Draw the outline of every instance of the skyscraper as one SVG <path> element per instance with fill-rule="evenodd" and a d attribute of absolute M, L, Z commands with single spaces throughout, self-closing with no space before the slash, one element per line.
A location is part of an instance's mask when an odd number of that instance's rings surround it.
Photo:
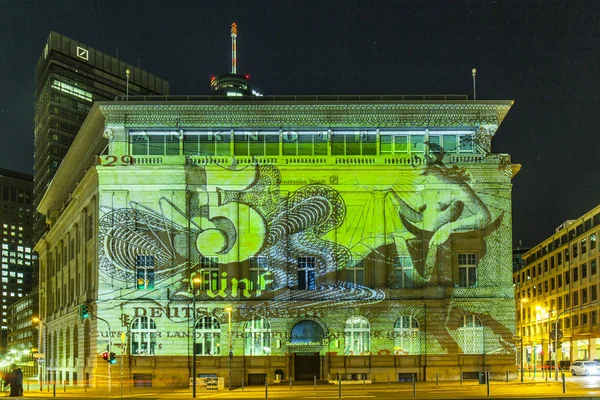
<path fill-rule="evenodd" d="M 51 32 L 46 43 L 36 68 L 34 164 L 34 179 L 33 200 L 36 208 L 94 102 L 98 101 L 113 100 L 117 95 L 124 94 L 155 95 L 168 94 L 169 90 L 168 82 L 140 69 L 55 32 Z M 34 219 L 34 239 L 36 243 L 46 230 L 45 221 L 36 213 Z"/>
<path fill-rule="evenodd" d="M 0 240 L 2 248 L 1 277 L 2 291 L 0 291 L 0 300 L 2 304 L 0 327 L 1 332 L 0 343 L 0 353 L 6 353 L 6 346 L 8 323 L 8 306 L 29 293 L 32 286 L 32 278 L 34 274 L 35 260 L 32 251 L 33 246 L 32 235 L 32 176 L 10 170 L 0 169 Z"/>

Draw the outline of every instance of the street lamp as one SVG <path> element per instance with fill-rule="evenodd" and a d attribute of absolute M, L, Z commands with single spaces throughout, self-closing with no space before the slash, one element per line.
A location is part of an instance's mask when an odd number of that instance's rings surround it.
<path fill-rule="evenodd" d="M 233 356 L 232 350 L 231 333 L 231 325 L 232 307 L 226 307 L 225 309 L 228 313 L 228 346 L 229 350 L 228 359 L 228 385 L 230 391 L 231 389 L 231 364 Z"/>
<path fill-rule="evenodd" d="M 551 365 L 550 350 L 551 337 L 550 332 L 550 322 L 551 324 L 550 317 L 550 310 L 546 310 L 546 309 L 540 306 L 536 306 L 536 310 L 540 311 L 543 319 L 544 312 L 545 313 L 546 313 L 548 319 L 547 328 L 547 332 L 549 340 L 547 345 L 549 358 L 550 362 Z M 543 349 L 543 345 L 542 347 L 542 372 L 544 368 Z M 543 337 L 542 339 L 542 345 L 543 343 Z"/>
<path fill-rule="evenodd" d="M 527 298 L 522 298 L 520 301 L 520 330 L 521 342 L 520 346 L 521 350 L 520 352 L 521 370 L 521 382 L 525 381 L 524 380 L 524 333 L 523 335 L 524 330 L 523 307 L 523 303 L 529 302 Z"/>
<path fill-rule="evenodd" d="M 193 387 L 193 398 L 196 398 L 196 375 L 197 377 L 196 368 L 196 308 L 196 292 L 197 294 L 196 288 L 200 286 L 201 283 L 201 279 L 197 274 L 193 276 L 192 282 L 193 286 L 192 293 L 193 311 L 192 313 L 193 319 L 193 360 L 192 371 L 193 377 L 192 381 Z"/>
<path fill-rule="evenodd" d="M 46 364 L 46 355 L 45 349 L 42 348 L 42 343 L 45 347 L 46 342 L 42 340 L 43 330 L 43 321 L 38 317 L 33 317 L 32 320 L 33 323 L 39 323 L 38 351 L 42 353 L 44 357 L 44 361 L 39 365 L 38 363 L 38 378 L 40 386 L 40 391 L 42 391 L 43 378 L 45 374 L 44 368 Z"/>

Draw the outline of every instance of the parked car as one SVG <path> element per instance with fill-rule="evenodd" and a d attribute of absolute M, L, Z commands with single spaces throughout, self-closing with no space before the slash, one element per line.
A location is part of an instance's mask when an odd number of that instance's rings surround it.
<path fill-rule="evenodd" d="M 584 375 L 588 376 L 591 375 L 596 375 L 600 374 L 600 363 L 593 361 L 576 361 L 571 364 L 571 372 L 573 376 L 580 375 Z"/>

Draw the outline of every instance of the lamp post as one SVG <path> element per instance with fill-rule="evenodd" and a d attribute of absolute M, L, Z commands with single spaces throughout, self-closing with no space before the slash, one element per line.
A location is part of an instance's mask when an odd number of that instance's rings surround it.
<path fill-rule="evenodd" d="M 126 69 L 126 101 L 128 101 L 129 89 L 130 69 Z"/>
<path fill-rule="evenodd" d="M 233 356 L 232 350 L 231 333 L 231 325 L 232 307 L 226 307 L 225 309 L 228 313 L 228 346 L 229 350 L 228 357 L 228 387 L 230 391 L 231 389 L 231 364 Z"/>
<path fill-rule="evenodd" d="M 549 339 L 547 349 L 548 347 L 548 360 L 552 361 L 551 360 L 550 355 L 550 346 L 551 342 L 550 325 L 551 321 L 550 320 L 550 310 L 546 310 L 546 309 L 540 306 L 536 306 L 536 310 L 540 311 L 543 318 L 543 316 L 545 312 L 548 319 L 547 328 L 547 332 Z M 544 368 L 543 361 L 543 352 L 542 354 L 542 372 Z M 542 345 L 543 343 L 543 335 L 542 337 Z M 542 347 L 542 353 L 543 351 L 543 345 Z"/>
<path fill-rule="evenodd" d="M 193 359 L 192 372 L 193 376 L 192 381 L 193 388 L 192 389 L 192 397 L 196 399 L 196 381 L 197 377 L 196 368 L 196 315 L 196 296 L 197 292 L 196 288 L 200 286 L 201 280 L 198 275 L 194 275 L 192 282 L 192 297 L 193 309 L 192 313 L 193 319 Z"/>
<path fill-rule="evenodd" d="M 33 317 L 32 322 L 40 324 L 39 325 L 38 348 L 44 356 L 44 361 L 38 365 L 38 378 L 40 386 L 40 391 L 42 391 L 43 381 L 43 377 L 45 376 L 46 354 L 45 349 L 42 348 L 42 343 L 45 347 L 46 342 L 42 340 L 43 330 L 44 325 L 42 320 L 38 317 Z"/>
<path fill-rule="evenodd" d="M 527 302 L 529 300 L 526 298 L 522 298 L 520 301 L 520 334 L 521 338 L 520 351 L 521 373 L 521 382 L 525 381 L 524 380 L 524 328 L 523 307 L 523 303 Z"/>

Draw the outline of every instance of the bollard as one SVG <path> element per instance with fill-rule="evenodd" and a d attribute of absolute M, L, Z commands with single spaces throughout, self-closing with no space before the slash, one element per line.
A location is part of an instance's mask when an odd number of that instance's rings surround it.
<path fill-rule="evenodd" d="M 463 376 L 461 371 L 460 376 L 460 385 L 464 384 L 463 383 Z"/>
<path fill-rule="evenodd" d="M 31 390 L 30 389 L 30 383 L 28 379 L 27 384 L 27 391 Z"/>
<path fill-rule="evenodd" d="M 388 388 L 390 388 L 390 376 L 388 373 Z"/>
<path fill-rule="evenodd" d="M 56 397 L 56 380 L 53 384 L 53 397 Z"/>
<path fill-rule="evenodd" d="M 338 398 L 341 398 L 342 396 L 342 381 L 341 383 L 339 372 L 338 375 Z"/>
<path fill-rule="evenodd" d="M 566 383 L 565 374 L 566 373 L 562 372 L 562 382 L 563 394 L 567 393 L 566 392 Z"/>
<path fill-rule="evenodd" d="M 413 393 L 413 397 L 416 397 L 416 374 L 412 374 L 412 381 Z"/>
<path fill-rule="evenodd" d="M 268 398 L 268 381 L 266 381 L 265 384 L 265 398 Z"/>
<path fill-rule="evenodd" d="M 64 379 L 63 381 L 63 392 L 67 393 L 66 392 L 66 383 Z"/>
<path fill-rule="evenodd" d="M 292 378 L 290 374 L 289 379 L 289 385 L 291 391 L 292 389 Z"/>
<path fill-rule="evenodd" d="M 366 388 L 366 374 L 363 374 L 363 390 L 367 389 Z"/>
<path fill-rule="evenodd" d="M 487 393 L 488 398 L 490 395 L 490 389 L 489 372 L 485 372 L 486 379 Z"/>
<path fill-rule="evenodd" d="M 243 392 L 244 388 L 244 379 L 242 376 L 241 385 L 241 389 Z"/>
<path fill-rule="evenodd" d="M 436 386 L 439 386 L 439 374 L 440 373 L 436 372 Z"/>
<path fill-rule="evenodd" d="M 316 376 L 314 376 L 314 389 L 316 392 Z"/>
<path fill-rule="evenodd" d="M 509 372 L 507 369 L 506 374 L 506 383 L 509 383 Z"/>

